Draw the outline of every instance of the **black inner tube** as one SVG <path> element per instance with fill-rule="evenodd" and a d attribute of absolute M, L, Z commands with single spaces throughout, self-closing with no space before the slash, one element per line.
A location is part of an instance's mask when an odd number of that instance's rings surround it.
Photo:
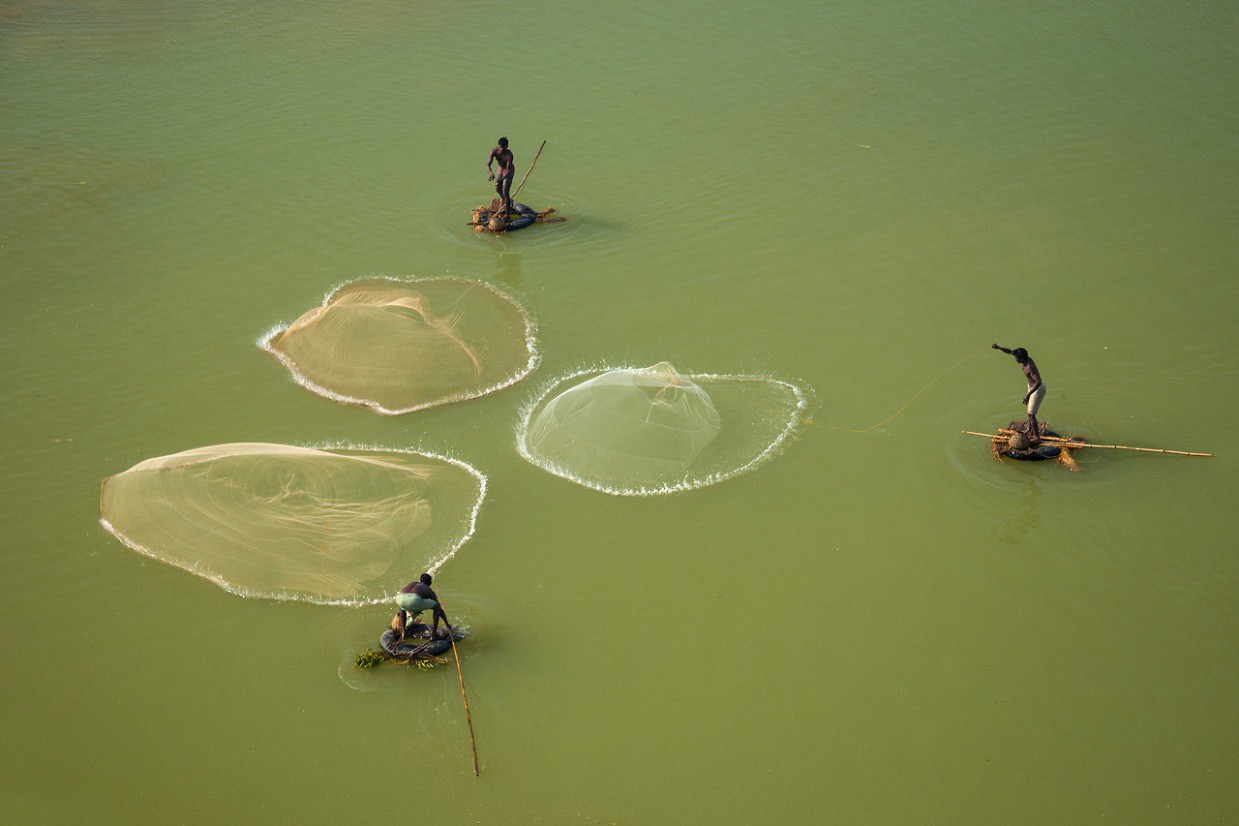
<path fill-rule="evenodd" d="M 387 655 L 400 659 L 422 659 L 438 656 L 450 650 L 452 643 L 446 636 L 440 639 L 430 640 L 431 627 L 415 622 L 406 629 L 405 639 L 401 641 L 396 630 L 388 629 L 380 636 L 380 646 Z M 459 642 L 467 637 L 467 633 L 458 628 L 452 628 L 452 638 Z"/>
<path fill-rule="evenodd" d="M 515 218 L 508 224 L 506 231 L 512 231 L 522 229 L 535 223 L 537 214 L 529 205 L 517 202 L 512 205 L 514 209 L 520 216 Z"/>
<path fill-rule="evenodd" d="M 1058 458 L 1062 450 L 1059 446 L 1044 443 L 1026 451 L 1005 450 L 1001 453 L 1005 456 L 1016 460 L 1027 461 L 1039 461 Z M 1059 434 L 1048 429 L 1043 435 L 1057 438 L 1061 438 Z"/>

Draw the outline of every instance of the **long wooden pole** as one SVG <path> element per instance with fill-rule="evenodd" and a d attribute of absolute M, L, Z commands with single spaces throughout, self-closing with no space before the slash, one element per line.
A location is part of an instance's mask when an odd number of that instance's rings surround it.
<path fill-rule="evenodd" d="M 1075 441 L 1053 437 L 1042 436 L 1041 441 L 1050 442 L 1057 445 L 1070 448 L 1093 448 L 1125 450 L 1187 456 L 1210 457 L 1215 455 L 1210 453 L 1191 452 L 1116 445 L 1106 445 Z M 1012 435 L 1015 431 L 1000 429 L 999 435 L 969 431 L 960 431 L 964 434 L 987 437 L 993 439 L 1000 439 L 1002 435 Z"/>
<path fill-rule="evenodd" d="M 534 160 L 523 177 L 516 190 L 510 194 L 510 198 L 514 200 L 532 171 L 542 151 L 548 141 L 544 140 L 535 156 Z"/>
<path fill-rule="evenodd" d="M 1189 452 L 1164 449 L 1158 449 L 1117 445 L 1104 445 L 1057 437 L 1047 437 L 1043 436 L 1041 440 L 1068 447 L 1094 447 L 1106 449 L 1115 449 L 1189 456 L 1198 456 L 1207 457 L 1215 455 L 1210 453 Z M 1010 435 L 1015 432 L 1000 428 L 1000 433 Z"/>
<path fill-rule="evenodd" d="M 473 765 L 474 776 L 480 776 L 476 744 L 467 697 L 460 660 L 456 647 L 453 630 L 449 627 L 448 634 L 454 655 L 463 702 L 465 710 L 471 744 Z"/>

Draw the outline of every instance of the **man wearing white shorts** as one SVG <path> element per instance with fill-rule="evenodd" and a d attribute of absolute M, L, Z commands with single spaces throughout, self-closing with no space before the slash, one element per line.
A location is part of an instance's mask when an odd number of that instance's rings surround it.
<path fill-rule="evenodd" d="M 1029 429 L 1028 433 L 1030 444 L 1034 446 L 1040 442 L 1039 428 L 1036 418 L 1036 414 L 1046 393 L 1046 388 L 1035 362 L 1030 358 L 1026 349 L 1022 348 L 1008 349 L 995 344 L 991 347 L 1013 356 L 1021 368 L 1027 382 L 1027 391 L 1021 403 L 1027 405 L 1027 412 Z"/>

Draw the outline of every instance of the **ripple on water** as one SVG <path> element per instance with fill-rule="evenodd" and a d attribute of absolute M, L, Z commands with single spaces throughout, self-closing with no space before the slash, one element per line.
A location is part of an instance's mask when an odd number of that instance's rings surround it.
<path fill-rule="evenodd" d="M 444 712 L 458 713 L 459 695 L 451 651 L 441 658 L 447 662 L 435 663 L 433 669 L 393 662 L 384 662 L 373 668 L 360 669 L 355 666 L 356 656 L 364 650 L 378 648 L 380 635 L 389 625 L 394 611 L 393 607 L 368 607 L 351 610 L 333 631 L 339 650 L 337 671 L 340 681 L 350 689 L 365 693 L 395 693 L 407 696 L 412 701 L 410 722 L 428 734 Z M 449 616 L 470 636 L 457 646 L 463 664 L 495 641 L 495 634 L 487 619 L 491 609 L 487 600 L 476 595 L 453 591 Z"/>
<path fill-rule="evenodd" d="M 1119 481 L 1119 475 L 1111 472 L 1115 461 L 1122 461 L 1128 457 L 1100 455 L 1103 451 L 1082 449 L 1073 452 L 1073 457 L 1081 468 L 1081 473 L 1072 473 L 1056 461 L 1029 462 L 1006 459 L 999 461 L 992 456 L 989 443 L 983 438 L 961 434 L 956 438 L 944 440 L 943 444 L 949 460 L 956 470 L 968 483 L 968 488 L 976 504 L 986 510 L 1000 511 L 1003 506 L 993 492 L 1018 493 L 1028 481 L 1054 477 L 1076 489 L 1112 486 Z M 1017 416 L 1019 409 L 998 414 L 992 401 L 980 400 L 957 407 L 950 415 L 950 420 L 965 423 L 961 428 L 981 432 L 995 432 Z M 1103 442 L 1098 431 L 1093 430 L 1088 422 L 1071 426 L 1050 422 L 1051 427 L 1067 436 L 1086 435 L 1094 442 Z"/>

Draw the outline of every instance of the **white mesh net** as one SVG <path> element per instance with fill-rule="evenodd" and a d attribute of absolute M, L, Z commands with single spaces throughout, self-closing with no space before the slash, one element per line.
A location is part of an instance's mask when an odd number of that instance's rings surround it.
<path fill-rule="evenodd" d="M 665 362 L 646 368 L 622 368 L 578 374 L 561 379 L 526 410 L 516 438 L 522 456 L 545 470 L 599 490 L 620 495 L 644 495 L 702 487 L 750 470 L 772 457 L 792 435 L 809 403 L 806 394 L 792 384 L 762 377 L 679 374 L 672 365 Z"/>
<path fill-rule="evenodd" d="M 389 279 L 369 279 L 346 284 L 329 295 L 322 306 L 312 309 L 285 328 L 276 328 L 261 341 L 262 346 L 277 356 L 305 387 L 335 400 L 364 404 L 382 413 L 402 413 L 477 397 L 506 387 L 526 376 L 537 363 L 531 317 L 515 300 L 491 286 L 460 279 L 442 278 L 403 282 Z"/>
<path fill-rule="evenodd" d="M 242 443 L 206 447 L 145 461 L 104 481 L 101 492 L 102 523 L 129 547 L 200 575 L 240 595 L 334 603 L 376 602 L 395 592 L 414 575 L 437 567 L 469 538 L 485 489 L 485 478 L 469 466 L 454 460 L 419 453 L 348 448 L 315 449 L 283 445 Z"/>
<path fill-rule="evenodd" d="M 719 417 L 708 395 L 688 378 L 679 375 L 670 364 L 664 362 L 645 369 L 609 371 L 568 388 L 550 400 L 529 424 L 528 445 L 552 464 L 572 467 L 585 476 L 619 478 L 631 484 L 653 484 L 680 479 L 703 449 L 720 433 Z"/>

